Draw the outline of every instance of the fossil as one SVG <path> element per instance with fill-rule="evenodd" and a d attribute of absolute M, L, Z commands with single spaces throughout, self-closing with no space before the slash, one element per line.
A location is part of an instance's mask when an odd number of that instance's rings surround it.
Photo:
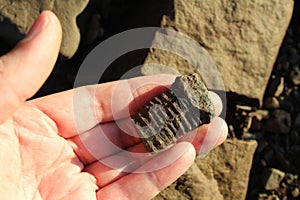
<path fill-rule="evenodd" d="M 157 152 L 166 148 L 177 141 L 180 138 L 187 132 L 195 129 L 203 124 L 211 123 L 210 122 L 214 116 L 214 108 L 208 94 L 208 90 L 198 74 L 192 74 L 190 75 L 178 76 L 169 89 L 158 96 L 154 97 L 151 101 L 141 108 L 139 110 L 136 114 L 131 117 L 138 134 L 148 151 L 153 152 Z"/>

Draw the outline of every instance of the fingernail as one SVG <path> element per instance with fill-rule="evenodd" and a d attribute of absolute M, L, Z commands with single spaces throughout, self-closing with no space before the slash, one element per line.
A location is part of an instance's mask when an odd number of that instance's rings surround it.
<path fill-rule="evenodd" d="M 30 40 L 36 37 L 43 29 L 48 23 L 48 18 L 43 15 L 43 13 L 41 13 L 37 19 L 36 19 L 34 23 L 31 27 L 29 31 L 24 39 L 25 40 Z"/>

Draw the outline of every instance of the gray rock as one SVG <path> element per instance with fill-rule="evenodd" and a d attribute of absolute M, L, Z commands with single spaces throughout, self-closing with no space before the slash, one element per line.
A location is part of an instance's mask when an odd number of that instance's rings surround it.
<path fill-rule="evenodd" d="M 293 197 L 295 198 L 299 197 L 300 193 L 300 189 L 299 188 L 295 188 L 292 192 Z"/>
<path fill-rule="evenodd" d="M 270 78 L 268 85 L 268 86 L 265 93 L 269 96 L 273 96 L 277 97 L 281 95 L 284 90 L 284 77 L 280 77 L 275 75 L 272 75 Z"/>
<path fill-rule="evenodd" d="M 278 97 L 283 93 L 284 89 L 284 84 L 285 80 L 284 82 L 284 77 L 280 77 L 280 81 L 278 85 L 277 86 L 274 96 L 277 97 Z"/>
<path fill-rule="evenodd" d="M 274 0 L 270 1 L 248 0 L 244 1 L 240 0 L 226 1 L 219 0 L 215 1 L 206 0 L 202 1 L 193 0 L 189 1 L 183 0 L 173 0 L 173 8 L 168 11 L 169 13 L 164 14 L 160 23 L 162 27 L 174 29 L 186 34 L 190 36 L 201 44 L 215 60 L 225 84 L 226 90 L 250 97 L 262 100 L 263 95 L 275 60 L 277 56 L 281 42 L 284 36 L 290 21 L 293 9 L 293 0 Z M 195 66 L 194 68 L 189 65 L 183 59 L 178 59 L 173 55 L 165 56 L 168 54 L 158 51 L 151 51 L 146 59 L 147 63 L 155 62 L 174 67 L 181 73 L 190 73 L 195 71 Z M 159 1 L 156 6 L 159 8 L 164 4 L 170 4 L 170 1 Z M 153 18 L 162 13 L 154 12 L 150 14 L 149 18 Z"/>
<path fill-rule="evenodd" d="M 283 179 L 285 177 L 285 173 L 277 169 L 269 168 L 271 169 L 265 169 L 262 174 L 262 181 L 266 190 L 275 190 L 279 188 L 280 184 L 280 183 Z"/>
<path fill-rule="evenodd" d="M 39 0 L 30 0 L 16 1 L 0 0 L 0 17 L 8 18 L 18 29 L 20 33 L 13 33 L 17 35 L 21 33 L 26 34 L 37 17 L 42 10 L 50 10 L 54 12 L 58 17 L 62 25 L 63 33 L 63 38 L 60 52 L 65 56 L 69 58 L 73 56 L 77 49 L 80 41 L 80 35 L 79 30 L 76 23 L 76 18 L 83 10 L 87 6 L 88 0 L 65 1 Z M 11 37 L 15 37 L 13 34 Z"/>

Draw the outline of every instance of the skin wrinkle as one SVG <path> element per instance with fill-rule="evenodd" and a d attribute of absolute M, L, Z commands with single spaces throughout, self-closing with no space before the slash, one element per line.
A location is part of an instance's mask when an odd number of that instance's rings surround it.
<path fill-rule="evenodd" d="M 33 104 L 30 104 L 30 105 L 40 111 L 43 115 L 43 116 L 47 116 L 50 122 L 51 121 L 54 125 L 53 130 L 54 130 L 58 133 L 59 137 L 61 134 L 59 132 L 60 129 L 58 124 L 60 124 L 54 120 L 56 119 L 51 118 L 48 114 L 43 111 L 45 110 L 41 109 L 43 108 L 38 105 L 40 104 L 36 104 L 37 103 Z"/>

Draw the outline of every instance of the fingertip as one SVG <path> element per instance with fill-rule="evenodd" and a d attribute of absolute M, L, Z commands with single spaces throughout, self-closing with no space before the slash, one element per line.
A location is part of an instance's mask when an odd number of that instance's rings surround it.
<path fill-rule="evenodd" d="M 223 104 L 221 99 L 220 96 L 215 93 L 216 92 L 209 91 L 209 95 L 212 102 L 215 108 L 215 116 L 219 116 L 222 112 L 223 108 Z"/>
<path fill-rule="evenodd" d="M 195 147 L 197 150 L 197 155 L 203 157 L 207 155 L 210 151 L 225 141 L 226 137 L 227 137 L 228 129 L 226 122 L 221 118 L 219 117 L 215 117 L 209 125 L 204 128 L 200 127 L 199 130 L 203 130 L 200 132 L 198 131 L 197 135 L 197 139 L 193 142 Z"/>
<path fill-rule="evenodd" d="M 222 119 L 220 123 L 221 123 L 221 129 L 220 127 L 221 132 L 220 136 L 215 146 L 216 147 L 220 145 L 225 142 L 226 138 L 227 140 L 228 132 L 228 126 L 226 122 Z"/>
<path fill-rule="evenodd" d="M 180 142 L 176 144 L 178 149 L 181 149 L 182 152 L 184 152 L 182 156 L 185 156 L 193 158 L 190 160 L 194 160 L 194 159 L 196 156 L 196 151 L 192 143 L 183 141 L 184 142 Z"/>

